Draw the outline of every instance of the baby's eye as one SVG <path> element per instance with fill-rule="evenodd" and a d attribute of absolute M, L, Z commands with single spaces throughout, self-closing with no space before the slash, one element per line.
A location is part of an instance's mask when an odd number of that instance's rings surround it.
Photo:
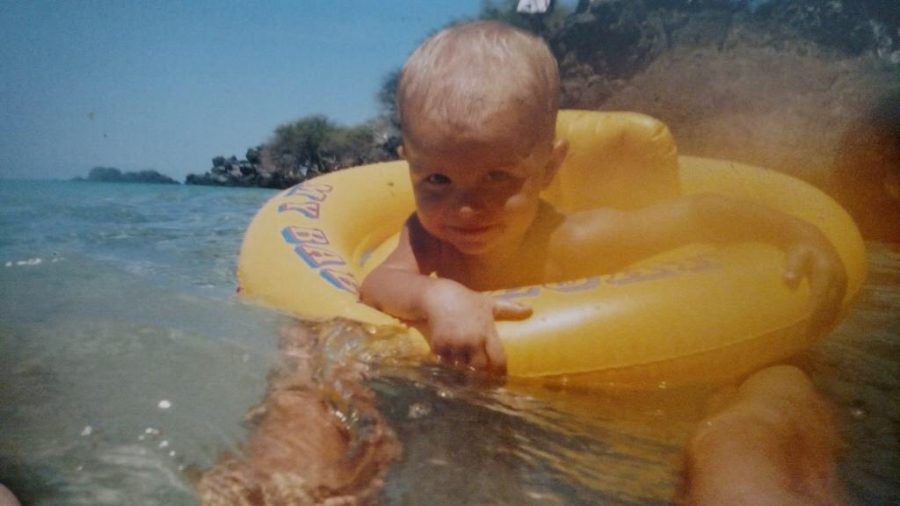
<path fill-rule="evenodd" d="M 425 180 L 425 182 L 431 185 L 445 185 L 451 182 L 450 178 L 445 175 L 438 173 L 434 174 L 430 174 Z"/>

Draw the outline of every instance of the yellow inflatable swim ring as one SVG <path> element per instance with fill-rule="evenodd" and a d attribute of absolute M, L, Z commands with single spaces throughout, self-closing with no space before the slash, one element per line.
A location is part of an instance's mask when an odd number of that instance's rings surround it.
<path fill-rule="evenodd" d="M 731 378 L 785 358 L 810 346 L 819 336 L 806 335 L 809 312 L 806 285 L 792 291 L 783 282 L 784 254 L 774 246 L 759 243 L 742 243 L 723 246 L 693 245 L 638 262 L 624 271 L 568 282 L 516 288 L 495 293 L 529 303 L 535 315 L 522 322 L 497 322 L 512 376 L 581 384 L 670 385 Z M 259 211 L 247 231 L 240 254 L 238 276 L 242 296 L 305 318 L 325 319 L 339 317 L 380 325 L 401 325 L 396 319 L 358 302 L 357 288 L 366 275 L 395 246 L 399 229 L 415 207 L 406 164 L 400 161 L 347 169 L 315 178 L 278 194 Z M 836 246 L 849 274 L 845 310 L 860 290 L 866 270 L 864 245 L 853 221 L 832 199 L 808 184 L 782 174 L 734 162 L 677 155 L 674 142 L 665 124 L 641 114 L 561 111 L 556 134 L 570 140 L 569 156 L 545 198 L 565 212 L 600 206 L 634 208 L 683 193 L 713 192 L 764 204 L 815 224 Z M 420 336 L 420 350 L 428 351 Z"/>

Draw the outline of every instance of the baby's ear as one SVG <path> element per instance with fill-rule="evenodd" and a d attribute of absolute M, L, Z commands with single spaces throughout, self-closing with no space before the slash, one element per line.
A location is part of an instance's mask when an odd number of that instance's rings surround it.
<path fill-rule="evenodd" d="M 545 188 L 550 185 L 552 181 L 565 159 L 568 151 L 568 141 L 562 138 L 558 138 L 554 140 L 550 157 L 543 176 L 543 187 Z"/>

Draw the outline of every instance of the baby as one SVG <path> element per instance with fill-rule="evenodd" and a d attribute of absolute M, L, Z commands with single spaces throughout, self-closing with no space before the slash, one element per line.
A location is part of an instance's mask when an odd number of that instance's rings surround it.
<path fill-rule="evenodd" d="M 554 138 L 560 84 L 556 61 L 542 40 L 501 23 L 479 22 L 454 26 L 433 36 L 414 52 L 403 69 L 396 95 L 404 140 L 399 152 L 409 164 L 416 205 L 401 234 L 398 247 L 362 282 L 361 301 L 420 327 L 434 353 L 451 364 L 502 373 L 505 369 L 504 351 L 494 324 L 495 320 L 529 318 L 530 307 L 489 296 L 481 291 L 574 279 L 613 271 L 637 260 L 685 243 L 754 240 L 770 241 L 786 252 L 785 282 L 794 287 L 804 276 L 810 283 L 813 332 L 831 324 L 838 314 L 846 286 L 846 272 L 832 245 L 816 227 L 772 209 L 713 195 L 687 196 L 633 211 L 599 208 L 564 216 L 540 197 L 567 155 L 567 141 Z M 805 373 L 792 366 L 775 366 L 756 373 L 733 391 L 728 402 L 701 423 L 687 447 L 686 489 L 682 499 L 695 504 L 842 504 L 846 497 L 837 476 L 834 453 L 839 444 L 828 405 L 817 395 Z"/>
<path fill-rule="evenodd" d="M 771 209 L 714 195 L 691 195 L 633 211 L 599 208 L 564 216 L 540 197 L 567 155 L 567 141 L 554 138 L 560 82 L 555 59 L 540 38 L 499 23 L 480 22 L 454 26 L 433 36 L 414 52 L 403 69 L 396 96 L 404 140 L 399 152 L 408 161 L 417 210 L 407 221 L 395 251 L 363 281 L 361 301 L 420 327 L 436 355 L 451 363 L 499 372 L 505 371 L 505 355 L 495 329 L 494 320 L 527 318 L 532 311 L 527 306 L 490 297 L 480 291 L 575 279 L 610 272 L 649 255 L 691 242 L 762 240 L 774 243 L 786 252 L 785 280 L 792 285 L 807 276 L 812 292 L 813 326 L 830 325 L 839 312 L 846 285 L 844 267 L 831 244 L 814 226 Z"/>

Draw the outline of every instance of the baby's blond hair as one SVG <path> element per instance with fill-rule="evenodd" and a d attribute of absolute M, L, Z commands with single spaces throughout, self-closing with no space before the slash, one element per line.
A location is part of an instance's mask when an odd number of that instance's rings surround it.
<path fill-rule="evenodd" d="M 531 143 L 553 138 L 559 99 L 559 76 L 556 60 L 544 42 L 536 36 L 503 23 L 482 21 L 462 24 L 445 29 L 426 40 L 409 58 L 403 69 L 397 90 L 397 104 L 405 140 L 415 136 L 416 125 L 427 124 L 446 135 L 462 138 L 474 128 L 486 127 L 497 114 L 515 114 L 519 124 L 524 126 Z"/>

